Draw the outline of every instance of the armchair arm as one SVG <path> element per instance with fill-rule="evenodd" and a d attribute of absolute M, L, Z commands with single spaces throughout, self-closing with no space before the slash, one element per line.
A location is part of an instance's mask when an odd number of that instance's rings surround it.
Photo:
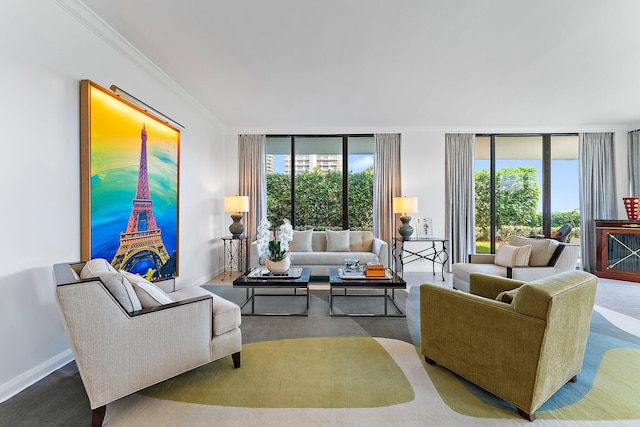
<path fill-rule="evenodd" d="M 372 251 L 378 256 L 379 261 L 385 268 L 389 268 L 388 256 L 389 258 L 388 243 L 383 240 L 378 238 L 374 238 L 373 241 Z"/>
<path fill-rule="evenodd" d="M 524 282 L 528 282 L 546 277 L 566 271 L 557 267 L 548 267 L 544 266 L 540 267 L 525 266 L 521 267 L 507 267 L 507 276 L 512 279 Z"/>
<path fill-rule="evenodd" d="M 169 279 L 164 279 L 153 282 L 156 285 L 161 288 L 164 292 L 169 293 L 173 292 L 176 290 L 175 285 L 175 278 L 167 278 Z"/>
<path fill-rule="evenodd" d="M 501 277 L 478 273 L 470 273 L 470 293 L 476 295 L 491 299 L 494 299 L 502 292 L 518 288 L 525 282 Z"/>
<path fill-rule="evenodd" d="M 469 263 L 482 264 L 494 264 L 495 254 L 469 254 Z"/>

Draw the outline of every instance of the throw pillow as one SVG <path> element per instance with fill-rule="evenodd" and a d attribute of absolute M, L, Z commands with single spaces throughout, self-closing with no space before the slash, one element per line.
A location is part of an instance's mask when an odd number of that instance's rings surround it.
<path fill-rule="evenodd" d="M 294 230 L 293 234 L 293 238 L 289 245 L 289 250 L 292 252 L 313 252 L 312 243 L 313 229 L 309 230 L 305 230 L 301 231 Z"/>
<path fill-rule="evenodd" d="M 80 273 L 80 278 L 85 279 L 98 277 L 102 273 L 117 273 L 117 270 L 111 266 L 107 260 L 100 258 L 96 258 L 86 262 L 82 269 Z"/>
<path fill-rule="evenodd" d="M 164 291 L 157 286 L 142 277 L 132 273 L 121 270 L 120 271 L 131 284 L 140 301 L 142 308 L 152 308 L 160 305 L 172 303 L 172 301 Z"/>
<path fill-rule="evenodd" d="M 140 301 L 135 292 L 131 284 L 124 276 L 124 275 L 117 272 L 110 272 L 106 273 L 100 273 L 98 277 L 99 277 L 105 286 L 115 298 L 128 313 L 135 311 L 141 310 L 142 308 Z"/>
<path fill-rule="evenodd" d="M 350 252 L 349 237 L 349 230 L 335 231 L 330 230 L 326 230 L 327 248 L 327 252 Z"/>
<path fill-rule="evenodd" d="M 512 303 L 518 288 L 511 290 L 502 292 L 496 297 L 496 301 L 498 301 L 510 304 Z"/>
<path fill-rule="evenodd" d="M 528 266 L 531 253 L 532 245 L 514 246 L 506 244 L 501 244 L 499 247 L 495 257 L 494 262 L 497 265 L 512 267 L 515 266 Z"/>
<path fill-rule="evenodd" d="M 510 245 L 518 246 L 531 245 L 532 247 L 529 263 L 530 266 L 547 266 L 560 243 L 556 240 L 550 239 L 535 239 L 516 236 L 511 236 L 509 240 Z"/>

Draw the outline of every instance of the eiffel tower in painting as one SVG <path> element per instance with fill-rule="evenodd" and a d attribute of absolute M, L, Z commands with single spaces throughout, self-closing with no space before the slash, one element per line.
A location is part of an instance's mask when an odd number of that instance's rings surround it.
<path fill-rule="evenodd" d="M 125 233 L 120 233 L 120 240 L 119 247 L 111 263 L 115 269 L 123 269 L 128 271 L 139 262 L 146 259 L 155 263 L 157 274 L 161 277 L 165 275 L 161 273 L 163 267 L 170 258 L 162 239 L 161 230 L 157 225 L 152 208 L 152 202 L 149 189 L 147 165 L 147 135 L 145 126 L 143 125 L 141 136 L 141 147 L 138 182 L 136 196 L 133 202 L 133 207 Z"/>

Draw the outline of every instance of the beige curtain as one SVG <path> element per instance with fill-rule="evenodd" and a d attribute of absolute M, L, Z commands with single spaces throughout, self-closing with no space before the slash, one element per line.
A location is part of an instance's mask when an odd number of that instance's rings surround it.
<path fill-rule="evenodd" d="M 467 262 L 469 253 L 475 253 L 475 215 L 474 192 L 474 158 L 475 134 L 445 134 L 445 164 L 446 170 L 445 185 L 446 211 L 445 215 L 446 239 L 448 240 L 449 264 Z"/>
<path fill-rule="evenodd" d="M 580 133 L 579 138 L 579 183 L 581 224 L 581 262 L 583 270 L 594 273 L 596 269 L 596 242 L 597 238 L 594 221 L 598 219 L 617 219 L 617 202 L 615 180 L 614 143 L 614 133 Z"/>
<path fill-rule="evenodd" d="M 627 139 L 628 171 L 630 184 L 629 193 L 631 197 L 640 197 L 640 130 L 635 130 L 628 133 Z"/>
<path fill-rule="evenodd" d="M 389 250 L 391 253 L 392 243 L 392 239 L 395 235 L 395 220 L 393 210 L 393 198 L 401 196 L 401 161 L 400 154 L 401 138 L 400 134 L 375 134 L 374 197 L 373 228 L 375 236 L 387 242 Z M 388 260 L 392 260 L 390 252 Z"/>
<path fill-rule="evenodd" d="M 257 234 L 257 227 L 261 219 L 266 216 L 266 178 L 265 153 L 266 135 L 239 135 L 238 139 L 239 163 L 239 195 L 249 196 L 249 212 L 244 216 L 245 232 L 253 241 Z"/>

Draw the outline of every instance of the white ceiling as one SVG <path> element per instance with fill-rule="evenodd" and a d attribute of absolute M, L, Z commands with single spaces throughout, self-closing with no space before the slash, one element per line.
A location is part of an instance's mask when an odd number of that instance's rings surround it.
<path fill-rule="evenodd" d="M 332 128 L 481 127 L 582 127 L 606 125 L 627 125 L 640 122 L 640 0 L 220 0 L 83 0 L 92 10 L 229 127 L 267 129 Z"/>

